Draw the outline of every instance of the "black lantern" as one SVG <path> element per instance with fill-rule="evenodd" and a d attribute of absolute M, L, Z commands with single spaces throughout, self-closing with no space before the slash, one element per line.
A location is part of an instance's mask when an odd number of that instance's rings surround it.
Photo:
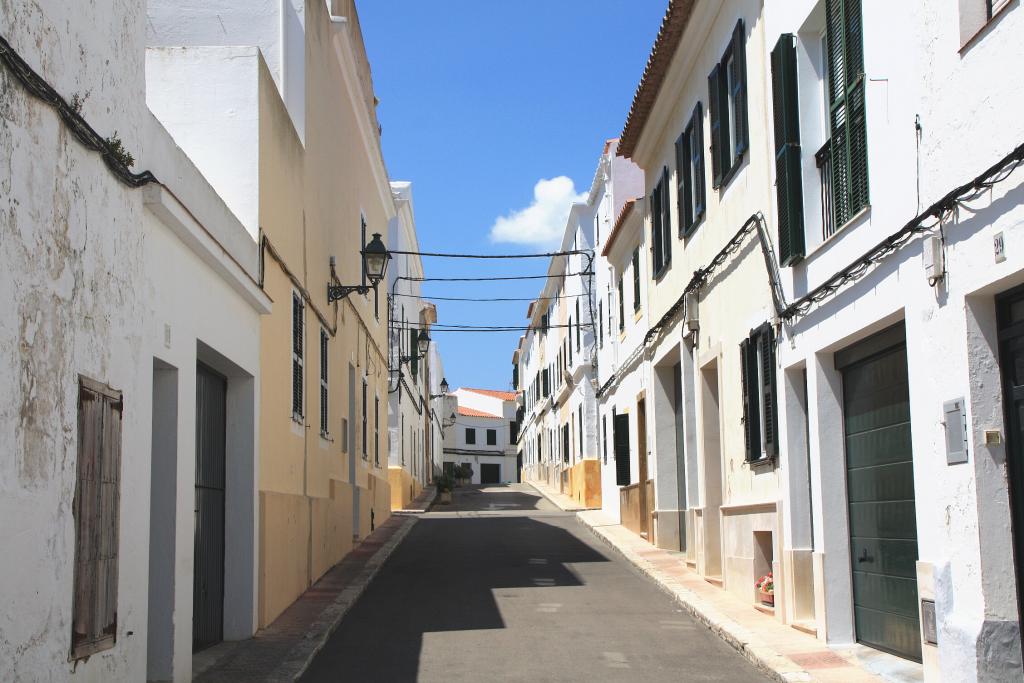
<path fill-rule="evenodd" d="M 429 348 L 430 341 L 431 341 L 426 329 L 421 329 L 417 339 L 417 345 L 420 358 L 424 358 L 426 355 Z"/>
<path fill-rule="evenodd" d="M 441 392 L 445 395 L 449 393 L 449 385 L 447 382 L 446 378 L 442 378 L 442 380 L 440 384 L 440 388 Z"/>
<path fill-rule="evenodd" d="M 382 242 L 380 233 L 373 233 L 371 241 L 366 245 L 362 251 L 363 265 L 368 279 L 373 287 L 384 279 L 389 261 L 391 257 L 386 247 Z"/>
<path fill-rule="evenodd" d="M 329 283 L 327 295 L 328 303 L 332 303 L 346 297 L 352 293 L 365 295 L 372 289 L 376 289 L 377 285 L 384 279 L 389 261 L 391 256 L 381 239 L 380 233 L 374 233 L 370 242 L 363 247 L 361 253 L 364 272 L 369 284 L 353 285 L 341 285 Z M 332 276 L 334 267 L 334 257 L 331 257 Z"/>

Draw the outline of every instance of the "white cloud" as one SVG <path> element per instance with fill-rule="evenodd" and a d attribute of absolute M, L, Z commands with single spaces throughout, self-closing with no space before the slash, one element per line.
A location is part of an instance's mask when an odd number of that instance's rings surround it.
<path fill-rule="evenodd" d="M 559 242 L 565 228 L 569 213 L 572 204 L 585 201 L 587 193 L 576 193 L 573 181 L 564 175 L 549 179 L 541 179 L 535 184 L 533 201 L 528 207 L 513 211 L 507 215 L 497 218 L 490 232 L 492 242 L 507 242 L 523 244 L 535 244 L 549 246 Z"/>

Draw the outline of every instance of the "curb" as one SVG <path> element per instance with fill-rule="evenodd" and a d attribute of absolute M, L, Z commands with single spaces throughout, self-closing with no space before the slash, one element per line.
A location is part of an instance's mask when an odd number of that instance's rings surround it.
<path fill-rule="evenodd" d="M 652 581 L 662 590 L 667 593 L 696 620 L 740 653 L 757 668 L 772 679 L 781 683 L 809 682 L 815 680 L 810 673 L 765 645 L 751 642 L 742 626 L 724 618 L 716 618 L 711 609 L 702 609 L 698 602 L 702 599 L 674 581 L 664 579 L 657 574 L 656 570 L 644 565 L 642 559 L 633 557 L 631 553 L 617 545 L 616 542 L 577 513 L 576 518 L 580 524 L 632 565 L 643 575 Z"/>
<path fill-rule="evenodd" d="M 528 485 L 544 498 L 564 512 L 571 512 L 576 513 L 590 510 L 593 508 L 586 508 L 575 505 L 572 507 L 565 507 L 562 503 L 534 484 L 534 483 L 528 481 L 526 482 L 522 482 Z"/>
<path fill-rule="evenodd" d="M 317 620 L 312 623 L 299 644 L 295 646 L 281 664 L 265 678 L 268 683 L 292 683 L 300 678 L 307 670 L 315 657 L 324 647 L 347 613 L 361 596 L 380 569 L 418 520 L 418 516 L 402 515 L 403 521 L 401 525 L 394 533 L 366 563 L 353 582 L 344 588 L 335 600 L 323 610 Z"/>

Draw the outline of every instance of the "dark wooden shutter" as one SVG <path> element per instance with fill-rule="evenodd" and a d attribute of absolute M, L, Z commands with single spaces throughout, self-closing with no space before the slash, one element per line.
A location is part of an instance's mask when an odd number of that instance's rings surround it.
<path fill-rule="evenodd" d="M 702 105 L 699 101 L 695 107 L 691 120 L 690 145 L 691 162 L 693 171 L 692 190 L 694 196 L 693 221 L 694 226 L 700 221 L 704 214 L 706 201 L 705 183 L 703 123 L 703 112 Z"/>
<path fill-rule="evenodd" d="M 788 266 L 799 261 L 805 253 L 799 128 L 797 70 L 795 35 L 783 33 L 771 54 L 775 146 L 776 188 L 778 207 L 779 253 L 781 265 Z"/>
<path fill-rule="evenodd" d="M 741 342 L 741 363 L 745 452 L 747 462 L 759 459 L 761 455 L 760 426 L 758 367 L 758 360 L 757 343 L 754 337 Z"/>
<path fill-rule="evenodd" d="M 580 319 L 581 321 L 580 306 L 579 300 L 577 297 L 576 304 L 576 321 L 575 325 L 576 341 L 576 350 L 579 351 L 581 350 L 581 326 Z"/>
<path fill-rule="evenodd" d="M 119 524 L 122 400 L 121 394 L 89 379 L 80 378 L 78 408 L 78 456 L 76 490 L 73 505 L 75 532 L 75 562 L 74 566 L 71 647 L 71 659 L 80 659 L 112 647 L 116 643 L 119 552 Z"/>
<path fill-rule="evenodd" d="M 293 294 L 293 325 L 292 330 L 293 344 L 292 383 L 293 415 L 300 416 L 304 415 L 303 406 L 303 385 L 304 381 L 303 364 L 304 335 L 303 304 L 298 294 Z"/>
<path fill-rule="evenodd" d="M 749 146 L 747 99 L 747 75 L 745 51 L 745 28 L 743 20 L 739 19 L 734 29 L 732 44 L 733 63 L 735 71 L 734 75 L 735 79 L 733 95 L 735 105 L 736 119 L 733 123 L 733 132 L 735 136 L 735 159 L 730 163 L 737 163 Z"/>
<path fill-rule="evenodd" d="M 663 266 L 670 264 L 672 256 L 672 234 L 670 216 L 669 183 L 669 170 L 666 165 L 663 169 L 662 178 L 660 184 L 660 203 L 663 256 Z"/>
<path fill-rule="evenodd" d="M 653 189 L 650 198 L 650 206 L 652 246 L 653 263 L 652 274 L 656 276 L 661 270 L 664 263 L 664 258 L 662 241 L 661 218 L 660 184 Z M 620 305 L 620 310 L 625 308 Z"/>
<path fill-rule="evenodd" d="M 692 190 L 690 176 L 690 131 L 687 127 L 675 142 L 675 153 L 677 177 L 677 211 L 680 223 L 679 231 L 681 235 L 686 235 L 693 223 L 692 206 Z"/>
<path fill-rule="evenodd" d="M 410 331 L 410 343 L 411 367 L 411 374 L 415 382 L 418 376 L 419 355 L 418 342 L 418 331 L 413 327 Z"/>
<path fill-rule="evenodd" d="M 826 0 L 826 25 L 828 62 L 830 149 L 833 177 L 833 202 L 836 224 L 840 227 L 869 202 L 867 156 L 865 98 L 863 64 L 863 31 L 860 0 Z"/>
<path fill-rule="evenodd" d="M 760 347 L 761 376 L 760 397 L 763 406 L 764 420 L 764 430 L 763 441 L 765 454 L 769 457 L 775 456 L 778 452 L 777 416 L 775 352 L 774 332 L 772 327 L 766 324 L 761 329 L 758 335 L 758 343 Z"/>
<path fill-rule="evenodd" d="M 549 379 L 549 372 L 547 368 L 543 369 L 542 381 L 543 391 L 543 395 L 545 398 L 549 396 L 550 392 Z"/>
<path fill-rule="evenodd" d="M 712 187 L 717 189 L 721 185 L 724 169 L 721 160 L 722 156 L 721 123 L 721 101 L 720 97 L 721 85 L 720 67 L 716 64 L 708 78 L 709 86 L 709 108 L 711 139 L 712 181 Z"/>
<path fill-rule="evenodd" d="M 639 246 L 634 251 L 632 260 L 633 276 L 633 286 L 634 290 L 633 295 L 633 299 L 634 311 L 639 311 L 641 304 L 641 298 L 640 287 L 641 283 L 640 278 L 640 257 Z"/>
<path fill-rule="evenodd" d="M 327 332 L 321 329 L 320 342 L 320 358 L 321 362 L 320 371 L 321 378 L 320 391 L 320 429 L 322 434 L 328 433 L 329 422 L 328 409 L 328 337 Z"/>
<path fill-rule="evenodd" d="M 618 415 L 613 412 L 613 429 L 614 451 L 616 466 L 616 485 L 621 486 L 627 486 L 631 483 L 630 464 L 630 449 L 629 418 L 628 414 Z"/>
<path fill-rule="evenodd" d="M 618 298 L 619 320 L 619 329 L 620 331 L 624 330 L 625 323 L 624 306 L 624 286 L 622 273 L 619 274 L 618 281 Z"/>
<path fill-rule="evenodd" d="M 599 343 L 599 347 L 603 347 L 604 340 L 603 309 L 603 299 L 599 300 L 598 313 L 598 321 Z"/>
<path fill-rule="evenodd" d="M 571 366 L 573 362 L 573 346 L 571 342 L 571 338 L 573 326 L 573 321 L 570 316 L 568 323 L 568 336 L 564 343 L 567 351 L 568 365 Z"/>

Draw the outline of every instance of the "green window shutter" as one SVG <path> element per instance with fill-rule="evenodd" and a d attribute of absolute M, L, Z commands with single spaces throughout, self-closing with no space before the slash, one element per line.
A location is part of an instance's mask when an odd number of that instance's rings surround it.
<path fill-rule="evenodd" d="M 778 208 L 779 252 L 780 261 L 783 266 L 789 266 L 799 261 L 805 254 L 802 194 L 802 177 L 801 173 L 796 54 L 795 37 L 791 34 L 783 34 L 772 51 L 771 56 L 775 144 L 776 188 Z"/>
<path fill-rule="evenodd" d="M 659 194 L 660 202 L 663 260 L 663 265 L 666 266 L 671 262 L 672 252 L 672 234 L 670 220 L 669 181 L 669 171 L 666 165 L 663 169 L 661 181 L 659 185 L 661 189 Z"/>
<path fill-rule="evenodd" d="M 745 454 L 747 461 L 753 461 L 760 458 L 760 421 L 758 379 L 758 357 L 756 339 L 750 338 L 742 341 L 740 346 L 741 358 L 741 369 Z"/>
<path fill-rule="evenodd" d="M 680 234 L 686 235 L 693 224 L 694 218 L 692 214 L 692 190 L 690 176 L 690 162 L 691 156 L 690 152 L 689 127 L 680 135 L 675 144 L 675 152 L 677 176 L 677 210 L 680 222 Z"/>
<path fill-rule="evenodd" d="M 661 271 L 663 263 L 663 257 L 661 236 L 660 213 L 660 186 L 657 186 L 652 193 L 650 199 L 651 235 L 653 265 L 652 272 L 652 276 L 657 275 Z M 620 292 L 620 302 L 621 300 L 621 290 Z M 622 307 L 620 304 L 620 313 Z"/>
<path fill-rule="evenodd" d="M 734 29 L 732 44 L 732 50 L 734 70 L 734 87 L 733 94 L 735 103 L 736 119 L 733 123 L 733 130 L 735 137 L 735 160 L 730 160 L 730 163 L 737 163 L 749 146 L 747 102 L 747 75 L 745 53 L 745 30 L 744 21 L 739 19 Z"/>
<path fill-rule="evenodd" d="M 698 101 L 692 116 L 690 126 L 690 150 L 693 173 L 694 213 L 694 225 L 704 216 L 705 207 L 705 185 L 703 123 L 703 112 L 702 105 Z"/>
<path fill-rule="evenodd" d="M 758 341 L 760 346 L 761 378 L 760 396 L 764 410 L 764 450 L 769 457 L 775 456 L 778 452 L 777 405 L 774 332 L 771 326 L 766 324 L 758 335 Z"/>
<path fill-rule="evenodd" d="M 621 486 L 627 486 L 631 484 L 629 418 L 629 414 L 618 415 L 613 410 L 613 430 L 614 452 L 616 467 L 616 485 Z"/>
<path fill-rule="evenodd" d="M 828 66 L 830 149 L 833 178 L 833 201 L 836 224 L 840 227 L 869 202 L 866 129 L 866 116 L 863 59 L 863 29 L 860 0 L 826 0 L 826 25 Z"/>
<path fill-rule="evenodd" d="M 724 170 L 721 160 L 722 155 L 721 124 L 721 100 L 720 93 L 721 87 L 720 69 L 717 63 L 708 78 L 709 86 L 709 107 L 711 138 L 712 181 L 712 187 L 717 189 L 721 184 Z"/>
<path fill-rule="evenodd" d="M 625 321 L 624 310 L 625 310 L 624 303 L 624 289 L 623 276 L 620 274 L 618 278 L 618 298 L 619 320 L 619 329 L 620 331 L 624 330 Z"/>

